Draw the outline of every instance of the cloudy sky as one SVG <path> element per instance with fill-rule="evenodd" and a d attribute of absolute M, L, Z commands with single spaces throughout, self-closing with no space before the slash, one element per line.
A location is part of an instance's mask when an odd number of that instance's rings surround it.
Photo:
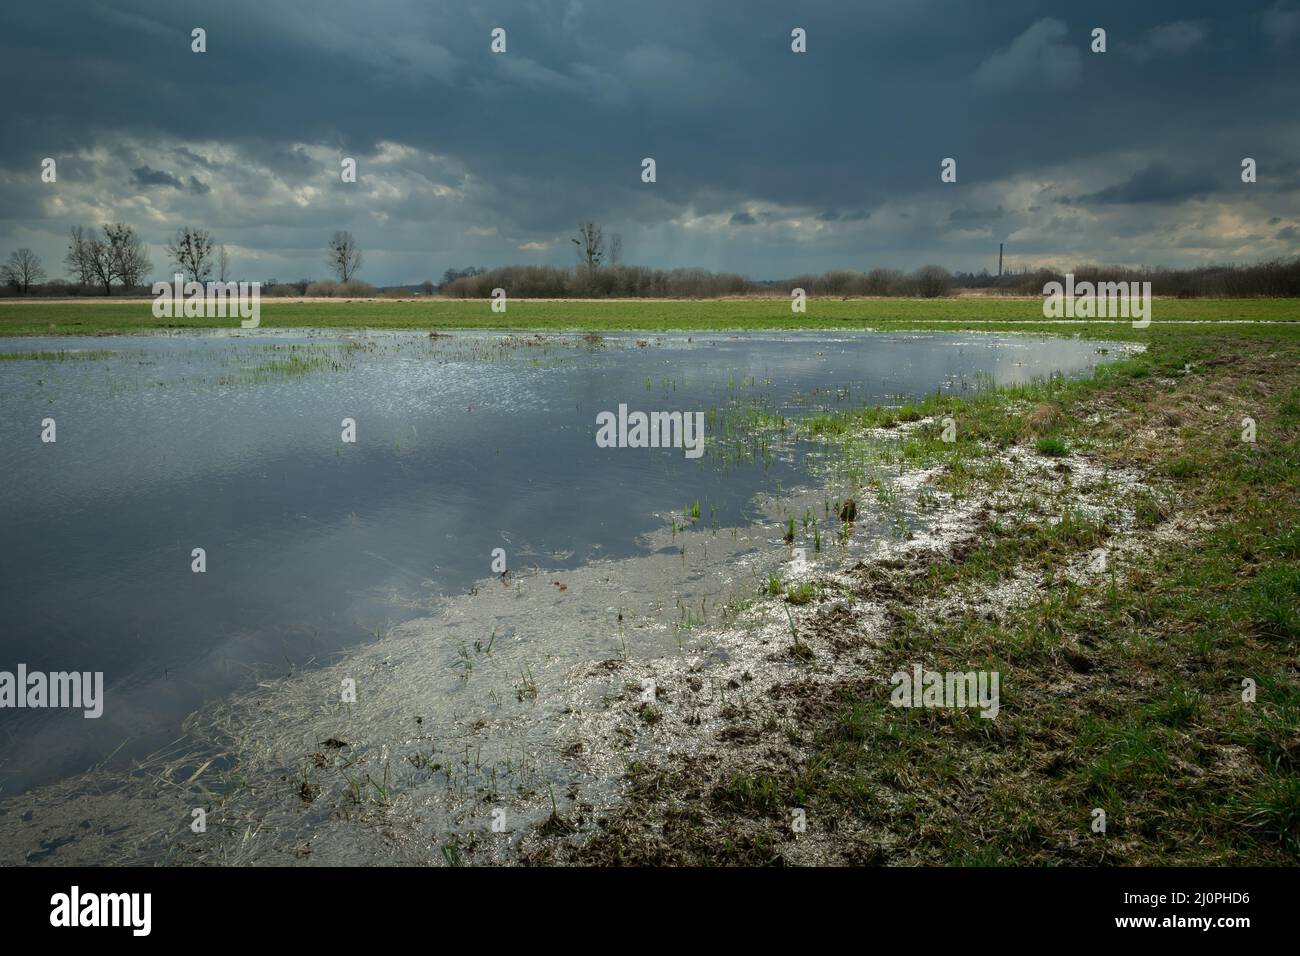
<path fill-rule="evenodd" d="M 368 256 L 360 277 L 379 285 L 436 280 L 447 267 L 573 263 L 571 235 L 578 219 L 592 219 L 623 235 L 626 261 L 659 267 L 700 266 L 765 279 L 829 269 L 910 268 L 932 261 L 957 269 L 994 268 L 1000 240 L 1012 265 L 1103 263 L 1184 265 L 1290 256 L 1300 252 L 1300 0 L 1057 3 L 866 0 L 520 0 L 495 2 L 283 0 L 43 0 L 0 9 L 0 76 L 9 95 L 0 117 L 0 257 L 28 245 L 59 275 L 69 225 L 125 221 L 150 243 L 156 276 L 167 274 L 164 240 L 181 224 L 206 227 L 231 250 L 238 279 L 325 277 L 324 244 L 335 228 L 351 229 Z M 1258 182 L 1241 183 L 1242 158 L 1257 160 Z M 357 183 L 341 182 L 342 158 L 357 159 Z M 957 159 L 957 183 L 939 181 L 945 157 Z M 807 53 L 791 52 L 791 29 L 806 29 Z M 57 183 L 40 181 L 44 157 L 57 159 Z M 506 29 L 507 53 L 490 52 L 490 32 Z M 206 29 L 207 53 L 190 52 L 194 27 Z M 1090 50 L 1094 27 L 1107 30 L 1107 53 Z M 640 181 L 644 157 L 656 159 L 657 183 Z"/>

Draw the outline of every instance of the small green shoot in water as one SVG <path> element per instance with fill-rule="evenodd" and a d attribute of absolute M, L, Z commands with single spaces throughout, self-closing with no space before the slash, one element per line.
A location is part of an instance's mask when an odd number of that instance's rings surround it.
<path fill-rule="evenodd" d="M 521 702 L 527 699 L 536 699 L 538 695 L 538 690 L 530 665 L 526 665 L 521 671 L 521 683 L 516 689 L 516 693 L 517 699 Z"/>
<path fill-rule="evenodd" d="M 790 651 L 791 655 L 798 659 L 806 661 L 811 659 L 814 655 L 812 649 L 807 645 L 801 642 L 790 611 L 788 606 L 785 608 L 793 641 Z"/>

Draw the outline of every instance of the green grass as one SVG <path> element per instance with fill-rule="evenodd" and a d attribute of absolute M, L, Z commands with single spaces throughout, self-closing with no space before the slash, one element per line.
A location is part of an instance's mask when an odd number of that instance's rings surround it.
<path fill-rule="evenodd" d="M 239 366 L 219 377 L 217 384 L 226 386 L 234 385 L 261 384 L 296 379 L 321 371 L 339 371 L 345 368 L 347 349 L 341 351 L 328 347 L 291 345 L 273 350 L 270 357 L 256 361 L 249 365 Z"/>
<path fill-rule="evenodd" d="M 810 603 L 820 595 L 820 589 L 816 583 L 810 581 L 806 581 L 787 588 L 785 596 L 788 603 L 795 605 L 805 605 Z"/>
<path fill-rule="evenodd" d="M 932 770 L 947 761 L 967 780 L 977 769 L 989 787 L 979 812 L 988 852 L 1013 862 L 1294 863 L 1300 850 L 1300 788 L 1295 787 L 1300 704 L 1293 663 L 1300 644 L 1300 575 L 1294 530 L 1300 522 L 1300 430 L 1292 404 L 1300 350 L 1293 335 L 1251 344 L 1202 331 L 1156 338 L 1148 353 L 1100 370 L 1096 378 L 1051 389 L 1067 411 L 1065 429 L 1090 439 L 1109 462 L 1168 476 L 1180 511 L 1213 516 L 1214 531 L 1169 539 L 1149 555 L 1135 555 L 1120 578 L 1054 591 L 996 623 L 969 621 L 958 627 L 900 613 L 894 655 L 936 655 L 957 665 L 979 653 L 1002 661 L 1004 687 L 1022 687 L 999 743 L 972 747 L 970 720 L 913 720 L 914 758 Z M 1050 569 L 1106 540 L 1105 524 L 1067 511 L 1057 523 L 1048 526 L 1027 515 L 1007 515 L 1000 537 L 986 540 L 918 584 L 918 594 L 940 594 L 955 581 L 1008 573 L 1027 565 Z M 973 811 L 937 784 L 916 798 L 931 833 L 908 841 L 917 859 L 959 864 L 971 850 L 958 823 Z M 1224 402 L 1245 401 L 1268 430 L 1269 441 L 1243 450 L 1232 421 L 1206 402 L 1207 393 Z M 854 703 L 853 739 L 865 738 L 871 755 L 898 741 L 884 727 L 860 716 L 881 704 L 874 696 Z M 1087 837 L 1067 852 L 1065 834 L 1080 833 L 1093 805 L 1108 809 L 1108 841 Z M 858 747 L 829 749 L 877 787 L 887 770 L 867 761 Z M 1017 417 L 1007 402 L 983 404 L 975 427 L 989 435 L 1006 434 L 995 419 Z M 1133 434 L 1174 408 L 1183 426 L 1130 445 Z M 1240 681 L 1249 674 L 1259 682 L 1258 702 L 1242 702 Z M 1060 438 L 1037 441 L 1044 454 L 1069 454 Z M 1147 502 L 1146 524 L 1157 527 L 1168 516 Z M 1192 357 L 1215 371 L 1177 375 Z M 1236 763 L 1222 749 L 1236 742 L 1245 748 Z M 1069 696 L 1044 691 L 1072 684 L 1077 687 Z"/>
<path fill-rule="evenodd" d="M 90 349 L 71 349 L 65 350 L 0 351 L 0 361 L 29 361 L 44 362 L 89 361 L 100 360 L 112 357 L 117 354 L 110 350 Z"/>
<path fill-rule="evenodd" d="M 1024 331 L 1028 322 L 1049 333 L 1141 339 L 1145 334 L 1129 325 L 1079 321 L 1065 325 L 1044 323 L 1040 298 L 963 298 L 933 299 L 811 299 L 806 314 L 792 315 L 788 300 L 777 298 L 730 300 L 511 301 L 505 314 L 491 312 L 488 300 L 357 301 L 301 302 L 264 299 L 261 305 L 262 328 L 495 329 L 698 331 L 892 328 L 947 329 L 966 327 L 994 330 Z M 195 318 L 155 319 L 149 300 L 88 299 L 76 302 L 0 301 L 0 335 L 89 335 L 159 330 L 238 328 L 238 319 Z M 1163 321 L 1241 320 L 1275 322 L 1300 320 L 1300 301 L 1259 299 L 1217 300 L 1158 299 L 1153 303 L 1153 329 Z"/>
<path fill-rule="evenodd" d="M 1069 446 L 1062 438 L 1054 436 L 1047 436 L 1037 440 L 1035 448 L 1039 453 L 1051 457 L 1064 457 L 1069 455 L 1070 451 Z"/>

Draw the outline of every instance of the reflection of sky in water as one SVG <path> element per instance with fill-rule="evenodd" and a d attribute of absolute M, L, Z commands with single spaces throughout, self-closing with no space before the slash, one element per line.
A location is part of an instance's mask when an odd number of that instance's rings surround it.
<path fill-rule="evenodd" d="M 974 386 L 977 372 L 1004 383 L 1087 369 L 1098 359 L 1094 343 L 1013 336 L 860 334 L 655 337 L 656 347 L 637 348 L 638 336 L 610 337 L 602 349 L 571 338 L 565 346 L 499 348 L 502 336 L 466 334 L 432 341 L 420 334 L 337 335 L 267 333 L 240 337 L 174 336 L 0 341 L 2 351 L 110 349 L 108 359 L 56 362 L 0 361 L 0 606 L 0 669 L 103 670 L 110 696 L 104 717 L 94 722 L 50 712 L 0 712 L 0 779 L 11 789 L 52 773 L 83 768 L 132 736 L 136 748 L 172 739 L 178 720 L 200 703 L 248 680 L 254 668 L 277 673 L 329 655 L 387 624 L 423 614 L 439 594 L 461 591 L 489 573 L 490 550 L 505 547 L 512 566 L 566 567 L 593 557 L 636 554 L 640 536 L 694 500 L 712 503 L 722 526 L 746 522 L 754 495 L 804 478 L 797 463 L 737 465 L 686 459 L 680 450 L 601 450 L 594 445 L 595 415 L 625 402 L 632 410 L 724 410 L 732 398 L 758 399 L 793 414 Z M 269 346 L 297 344 L 340 355 L 346 341 L 362 345 L 340 359 L 345 367 L 266 381 L 242 381 L 259 363 L 288 357 Z M 57 419 L 57 445 L 39 442 L 40 420 Z M 340 421 L 357 420 L 358 444 L 341 444 Z M 191 549 L 206 548 L 207 574 L 190 573 Z"/>

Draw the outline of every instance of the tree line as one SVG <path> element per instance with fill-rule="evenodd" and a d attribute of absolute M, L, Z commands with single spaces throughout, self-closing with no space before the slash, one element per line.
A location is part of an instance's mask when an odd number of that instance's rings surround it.
<path fill-rule="evenodd" d="M 1185 298 L 1300 298 L 1300 256 L 1289 259 L 1278 258 L 1251 264 L 1216 264 L 1180 269 L 1082 265 L 1071 270 L 1076 282 L 1151 282 L 1152 295 Z M 985 272 L 977 274 L 958 273 L 953 280 L 961 288 L 987 290 L 992 294 L 1041 296 L 1045 283 L 1054 281 L 1064 283 L 1064 270 L 1034 269 L 996 276 Z"/>
<path fill-rule="evenodd" d="M 591 267 L 584 263 L 571 268 L 540 266 L 507 266 L 455 278 L 438 290 L 446 297 L 488 298 L 495 288 L 504 288 L 512 298 L 708 298 L 749 295 L 787 295 L 801 287 L 809 296 L 860 297 L 943 297 L 962 290 L 981 291 L 991 295 L 1041 296 L 1048 281 L 1064 282 L 1065 270 L 1039 269 L 995 276 L 988 273 L 952 272 L 938 265 L 925 265 L 911 272 L 881 267 L 867 271 L 837 270 L 776 280 L 755 281 L 736 274 L 684 268 L 665 270 L 623 265 Z M 1221 264 L 1183 269 L 1082 265 L 1073 270 L 1076 282 L 1151 282 L 1153 295 L 1186 298 L 1300 298 L 1300 261 L 1299 257 L 1251 264 Z"/>
<path fill-rule="evenodd" d="M 41 259 L 29 248 L 16 249 L 0 268 L 0 285 L 21 296 L 38 292 L 64 295 L 91 292 L 111 296 L 115 288 L 130 293 L 145 291 L 153 265 L 146 245 L 130 224 L 104 224 L 101 231 L 92 227 L 72 226 L 68 244 L 63 263 L 71 282 L 56 279 L 41 285 L 47 274 Z M 209 281 L 230 282 L 232 273 L 231 258 L 226 245 L 215 240 L 207 229 L 183 226 L 165 244 L 168 262 L 184 280 L 205 283 Z M 349 231 L 336 231 L 326 245 L 326 263 L 338 278 L 338 287 L 357 286 L 356 274 L 362 266 L 363 256 L 360 246 Z M 374 288 L 362 283 L 371 293 Z"/>

